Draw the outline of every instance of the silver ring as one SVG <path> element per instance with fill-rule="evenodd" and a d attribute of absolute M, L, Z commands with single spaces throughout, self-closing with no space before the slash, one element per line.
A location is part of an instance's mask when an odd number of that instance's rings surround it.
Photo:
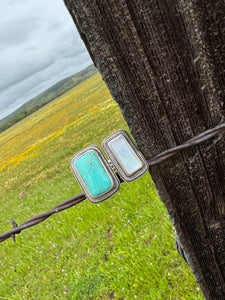
<path fill-rule="evenodd" d="M 115 194 L 119 189 L 120 183 L 115 171 L 117 171 L 120 177 L 125 181 L 129 182 L 134 180 L 143 175 L 148 169 L 148 164 L 141 152 L 137 148 L 132 139 L 126 131 L 119 130 L 105 139 L 102 144 L 105 151 L 110 160 L 107 160 L 100 148 L 94 145 L 85 148 L 77 153 L 71 158 L 70 163 L 71 168 L 77 180 L 84 192 L 87 198 L 92 202 L 97 203 L 106 200 Z"/>

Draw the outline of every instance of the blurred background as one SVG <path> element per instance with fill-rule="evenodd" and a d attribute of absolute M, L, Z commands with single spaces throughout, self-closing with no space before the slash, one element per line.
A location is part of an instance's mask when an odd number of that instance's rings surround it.
<path fill-rule="evenodd" d="M 92 63 L 88 53 L 64 4 L 63 0 L 52 0 L 48 1 L 42 0 L 1 0 L 0 3 L 0 100 L 0 120 L 29 100 L 42 92 L 60 80 L 73 74 L 83 69 Z"/>

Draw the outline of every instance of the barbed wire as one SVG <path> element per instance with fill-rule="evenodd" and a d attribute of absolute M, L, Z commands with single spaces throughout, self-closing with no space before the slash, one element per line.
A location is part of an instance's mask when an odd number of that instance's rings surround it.
<path fill-rule="evenodd" d="M 0 243 L 7 239 L 11 237 L 15 243 L 15 234 L 18 234 L 23 230 L 38 224 L 42 222 L 52 215 L 57 213 L 74 206 L 79 203 L 86 199 L 86 197 L 83 192 L 79 194 L 74 196 L 62 202 L 50 210 L 37 215 L 24 222 L 24 223 L 19 226 L 17 224 L 13 219 L 11 219 L 13 227 L 14 228 L 2 234 L 0 234 Z"/>
<path fill-rule="evenodd" d="M 165 160 L 179 152 L 192 146 L 196 145 L 205 141 L 215 136 L 216 135 L 223 133 L 225 130 L 225 123 L 224 123 L 220 125 L 219 125 L 200 134 L 192 138 L 186 142 L 178 146 L 176 146 L 167 150 L 164 151 L 152 158 L 148 160 L 149 167 L 150 166 L 151 166 L 159 163 Z"/>
<path fill-rule="evenodd" d="M 14 228 L 10 230 L 1 234 L 0 235 L 0 243 L 6 240 L 11 237 L 15 243 L 15 235 L 21 233 L 21 231 L 28 228 L 36 225 L 42 222 L 48 218 L 52 215 L 69 208 L 74 206 L 87 199 L 83 192 L 79 194 L 74 196 L 62 202 L 50 210 L 37 215 L 29 219 L 19 226 L 17 224 L 13 219 L 11 219 L 13 227 Z M 225 132 L 225 123 L 220 125 L 206 131 L 196 136 L 184 143 L 178 146 L 169 149 L 159 154 L 152 158 L 147 161 L 150 166 L 160 163 L 179 152 L 192 146 L 196 145 L 205 141 L 217 135 Z M 120 177 L 121 184 L 123 182 Z"/>

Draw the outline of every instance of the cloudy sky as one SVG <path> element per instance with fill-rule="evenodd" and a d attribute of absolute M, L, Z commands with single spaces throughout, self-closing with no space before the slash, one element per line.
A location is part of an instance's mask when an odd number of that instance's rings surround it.
<path fill-rule="evenodd" d="M 23 104 L 60 80 L 77 72 L 83 69 L 92 63 L 85 47 L 67 10 L 64 5 L 63 0 L 0 0 L 0 120 Z"/>

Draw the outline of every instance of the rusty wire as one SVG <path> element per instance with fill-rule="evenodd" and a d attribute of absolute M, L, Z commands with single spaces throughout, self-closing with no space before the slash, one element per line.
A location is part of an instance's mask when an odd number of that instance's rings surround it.
<path fill-rule="evenodd" d="M 86 199 L 85 193 L 81 193 L 74 196 L 62 202 L 52 209 L 46 212 L 37 215 L 31 218 L 19 226 L 16 223 L 13 219 L 11 219 L 13 227 L 14 228 L 4 233 L 0 234 L 0 243 L 11 237 L 15 243 L 15 234 L 19 234 L 23 230 L 38 224 L 42 222 L 52 215 L 69 208 L 81 202 Z M 184 143 L 178 146 L 176 146 L 165 151 L 148 160 L 149 167 L 161 162 L 165 160 L 179 152 L 192 146 L 196 145 L 225 131 L 225 123 L 220 125 L 206 131 L 196 136 Z"/>

